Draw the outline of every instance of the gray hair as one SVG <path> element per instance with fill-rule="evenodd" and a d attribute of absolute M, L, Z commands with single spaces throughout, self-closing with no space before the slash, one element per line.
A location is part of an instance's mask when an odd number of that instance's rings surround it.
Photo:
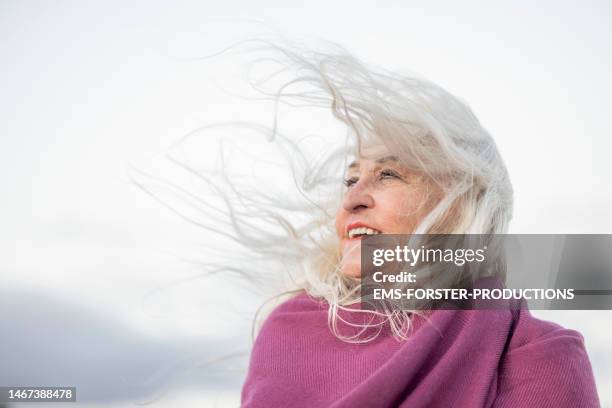
<path fill-rule="evenodd" d="M 359 283 L 340 274 L 339 241 L 334 228 L 334 215 L 343 194 L 341 181 L 349 156 L 359 156 L 367 145 L 383 145 L 405 165 L 426 175 L 443 192 L 443 196 L 415 228 L 414 234 L 442 233 L 449 234 L 501 234 L 506 232 L 512 213 L 512 187 L 505 167 L 493 139 L 481 125 L 466 103 L 430 81 L 413 74 L 400 74 L 366 64 L 338 45 L 331 45 L 324 51 L 263 40 L 242 43 L 231 48 L 267 56 L 259 60 L 279 64 L 274 74 L 251 84 L 277 107 L 281 104 L 328 109 L 348 129 L 340 146 L 317 158 L 308 157 L 294 140 L 280 131 L 276 115 L 272 127 L 233 122 L 222 126 L 241 126 L 263 134 L 283 151 L 294 174 L 297 200 L 289 201 L 259 191 L 244 193 L 237 187 L 226 193 L 221 207 L 207 210 L 217 218 L 224 213 L 226 226 L 209 229 L 230 238 L 254 257 L 276 264 L 276 270 L 289 270 L 292 277 L 293 292 L 305 291 L 312 296 L 324 299 L 329 305 L 329 326 L 336 336 L 348 342 L 366 342 L 377 336 L 379 329 L 372 335 L 368 328 L 388 322 L 396 337 L 405 338 L 410 328 L 410 311 L 371 312 L 380 322 L 371 325 L 347 321 L 339 311 L 360 301 Z M 226 268 L 249 278 L 260 277 L 275 268 L 258 269 L 257 263 L 247 258 L 240 268 Z M 285 78 L 281 85 L 271 90 L 267 86 L 279 78 Z M 261 216 L 257 223 L 248 218 L 254 208 Z M 222 185 L 216 185 L 215 192 L 225 191 Z M 215 187 L 214 178 L 207 178 L 207 183 Z"/>

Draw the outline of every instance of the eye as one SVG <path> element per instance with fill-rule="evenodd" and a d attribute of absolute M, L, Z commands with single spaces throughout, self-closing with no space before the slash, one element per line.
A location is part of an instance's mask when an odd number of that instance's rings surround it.
<path fill-rule="evenodd" d="M 358 179 L 357 177 L 351 177 L 344 180 L 344 185 L 348 188 L 352 186 L 356 183 L 357 183 Z"/>
<path fill-rule="evenodd" d="M 389 169 L 383 169 L 379 174 L 379 179 L 401 179 L 401 177 L 396 171 Z"/>

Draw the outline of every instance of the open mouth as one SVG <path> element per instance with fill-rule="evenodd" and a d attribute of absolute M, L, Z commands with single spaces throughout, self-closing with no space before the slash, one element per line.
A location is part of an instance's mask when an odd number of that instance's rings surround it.
<path fill-rule="evenodd" d="M 367 227 L 357 227 L 353 228 L 348 229 L 348 238 L 351 239 L 355 238 L 359 238 L 370 235 L 377 235 L 383 233 L 380 231 Z"/>

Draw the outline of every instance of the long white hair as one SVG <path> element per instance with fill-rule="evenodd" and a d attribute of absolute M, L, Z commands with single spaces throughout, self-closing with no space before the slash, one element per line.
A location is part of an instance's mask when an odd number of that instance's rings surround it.
<path fill-rule="evenodd" d="M 220 178 L 201 172 L 196 173 L 221 200 L 214 203 L 183 190 L 184 196 L 202 207 L 208 218 L 198 224 L 240 246 L 243 260 L 235 264 L 207 265 L 217 271 L 232 272 L 241 277 L 262 282 L 266 275 L 275 276 L 280 272 L 291 276 L 291 286 L 286 293 L 305 291 L 312 296 L 326 301 L 329 306 L 329 326 L 336 336 L 349 342 L 364 342 L 373 339 L 379 333 L 365 335 L 368 324 L 352 324 L 339 311 L 360 301 L 359 281 L 344 276 L 340 271 L 339 241 L 334 227 L 335 215 L 343 194 L 342 180 L 349 158 L 363 155 L 363 146 L 382 145 L 394 154 L 402 164 L 426 176 L 444 194 L 412 232 L 416 234 L 500 234 L 506 232 L 512 211 L 512 189 L 507 172 L 493 139 L 481 125 L 466 103 L 428 80 L 413 74 L 400 74 L 364 63 L 339 45 L 329 44 L 316 50 L 294 44 L 256 40 L 238 43 L 226 51 L 258 56 L 253 63 L 266 62 L 270 75 L 260 75 L 252 84 L 262 97 L 274 103 L 274 115 L 269 126 L 235 121 L 207 126 L 190 135 L 230 127 L 266 135 L 268 142 L 279 148 L 293 174 L 294 188 L 281 196 L 267 192 L 265 186 L 247 191 L 224 177 Z M 307 153 L 301 141 L 281 130 L 278 112 L 280 106 L 307 107 L 330 113 L 347 130 L 340 135 L 326 137 L 327 150 Z M 396 337 L 405 338 L 410 326 L 410 313 L 406 311 L 370 312 L 389 324 Z M 178 165 L 195 174 L 196 170 L 178 161 Z M 342 325 L 349 328 L 359 325 L 358 330 L 343 330 Z"/>

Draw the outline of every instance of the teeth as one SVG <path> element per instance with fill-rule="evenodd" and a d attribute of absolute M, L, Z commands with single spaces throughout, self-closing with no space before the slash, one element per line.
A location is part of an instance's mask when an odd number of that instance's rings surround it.
<path fill-rule="evenodd" d="M 381 232 L 370 228 L 364 227 L 357 227 L 359 228 L 354 228 L 348 231 L 348 235 L 350 239 L 354 237 L 364 235 L 373 235 L 380 234 Z"/>

